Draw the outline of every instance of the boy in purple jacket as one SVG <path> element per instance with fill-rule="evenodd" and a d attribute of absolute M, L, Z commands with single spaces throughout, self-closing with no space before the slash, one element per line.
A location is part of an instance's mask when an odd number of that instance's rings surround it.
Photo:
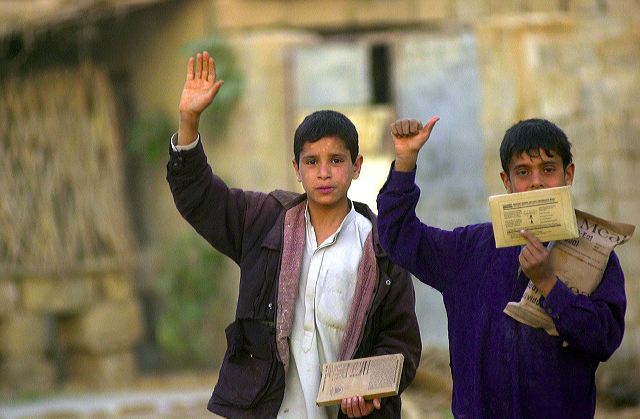
<path fill-rule="evenodd" d="M 418 120 L 397 120 L 391 127 L 396 156 L 388 178 L 378 197 L 378 224 L 381 243 L 393 261 L 406 268 L 421 281 L 433 287 L 442 294 L 448 318 L 448 333 L 453 384 L 452 409 L 455 418 L 590 418 L 594 416 L 596 399 L 595 372 L 599 363 L 607 360 L 620 344 L 623 336 L 626 302 L 623 273 L 616 254 L 612 253 L 600 284 L 590 296 L 575 295 L 552 273 L 547 247 L 528 231 L 520 231 L 528 243 L 522 247 L 496 248 L 491 223 L 471 225 L 448 231 L 423 224 L 414 213 L 421 192 L 414 181 L 418 153 L 427 141 L 439 117 L 433 117 L 424 128 Z M 500 148 L 503 171 L 500 176 L 508 193 L 571 185 L 575 170 L 569 141 L 563 131 L 549 121 L 531 118 L 516 124 L 506 132 Z M 520 323 L 502 312 L 508 302 L 520 299 L 530 279 L 542 293 L 541 305 L 552 318 L 559 333 L 557 337 Z"/>
<path fill-rule="evenodd" d="M 293 148 L 293 168 L 305 194 L 277 190 L 268 194 L 229 188 L 213 171 L 206 158 L 198 130 L 200 115 L 212 102 L 223 82 L 216 79 L 215 62 L 205 51 L 189 60 L 186 80 L 179 105 L 180 117 L 179 132 L 171 140 L 167 177 L 176 205 L 182 216 L 213 246 L 240 266 L 240 279 L 235 321 L 226 330 L 227 348 L 216 385 L 208 405 L 210 411 L 229 418 L 302 418 L 355 417 L 391 418 L 401 416 L 400 395 L 365 401 L 361 395 L 345 398 L 339 406 L 318 407 L 315 402 L 319 388 L 322 363 L 396 353 L 405 355 L 399 391 L 404 390 L 414 378 L 421 351 L 421 342 L 416 317 L 413 285 L 406 271 L 391 263 L 379 245 L 374 213 L 366 205 L 347 199 L 347 192 L 353 179 L 358 178 L 363 158 L 358 152 L 358 136 L 354 125 L 342 114 L 332 111 L 317 111 L 306 117 L 295 132 Z"/>

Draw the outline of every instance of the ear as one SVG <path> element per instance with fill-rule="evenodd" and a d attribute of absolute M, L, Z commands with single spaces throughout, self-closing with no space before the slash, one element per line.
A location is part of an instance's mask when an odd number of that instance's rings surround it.
<path fill-rule="evenodd" d="M 352 179 L 356 179 L 358 178 L 360 174 L 363 161 L 363 156 L 359 154 L 353 164 L 353 174 Z"/>
<path fill-rule="evenodd" d="M 292 160 L 293 167 L 296 174 L 297 181 L 300 182 L 301 182 L 301 176 L 299 171 L 299 167 L 297 162 L 294 157 Z"/>
<path fill-rule="evenodd" d="M 565 179 L 565 184 L 570 186 L 573 182 L 575 171 L 575 167 L 574 163 L 570 163 L 566 168 L 564 173 Z"/>
<path fill-rule="evenodd" d="M 502 181 L 507 192 L 507 193 L 511 193 L 513 192 L 511 183 L 509 177 L 505 172 L 501 172 L 500 175 Z"/>

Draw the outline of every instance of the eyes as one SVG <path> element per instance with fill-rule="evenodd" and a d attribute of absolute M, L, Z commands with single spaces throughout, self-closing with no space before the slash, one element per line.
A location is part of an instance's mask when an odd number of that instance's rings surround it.
<path fill-rule="evenodd" d="M 533 170 L 529 167 L 523 166 L 519 166 L 514 169 L 515 174 L 519 177 L 526 177 L 530 175 Z M 558 168 L 557 164 L 548 164 L 542 167 L 542 173 L 546 175 L 551 175 L 557 172 Z"/>
<path fill-rule="evenodd" d="M 346 160 L 347 159 L 341 156 L 334 156 L 329 159 L 329 163 L 333 165 L 339 165 L 343 164 Z M 302 158 L 303 164 L 310 166 L 316 165 L 320 162 L 317 158 L 313 157 L 308 157 L 303 159 Z"/>

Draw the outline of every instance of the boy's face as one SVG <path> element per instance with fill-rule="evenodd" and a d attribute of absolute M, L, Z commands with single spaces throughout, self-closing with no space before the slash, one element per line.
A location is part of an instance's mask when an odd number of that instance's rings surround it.
<path fill-rule="evenodd" d="M 298 178 L 307 194 L 309 204 L 312 206 L 319 205 L 327 208 L 343 206 L 347 199 L 346 196 L 352 180 L 358 178 L 363 160 L 361 155 L 357 156 L 355 163 L 351 163 L 351 156 L 349 150 L 341 139 L 336 137 L 324 137 L 314 142 L 308 142 L 303 145 L 299 158 L 299 163 L 293 160 L 294 169 Z"/>
<path fill-rule="evenodd" d="M 521 192 L 554 187 L 572 185 L 575 167 L 572 162 L 564 169 L 561 157 L 556 154 L 550 155 L 543 149 L 539 149 L 538 151 L 532 150 L 528 153 L 513 156 L 509 165 L 509 173 L 500 172 L 500 176 L 508 193 Z"/>

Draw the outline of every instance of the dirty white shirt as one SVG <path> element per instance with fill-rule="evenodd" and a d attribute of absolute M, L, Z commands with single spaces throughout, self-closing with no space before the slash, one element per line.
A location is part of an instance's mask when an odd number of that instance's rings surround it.
<path fill-rule="evenodd" d="M 366 217 L 356 212 L 351 202 L 351 209 L 335 233 L 318 246 L 307 208 L 305 212 L 306 230 L 306 239 L 290 340 L 290 363 L 285 383 L 285 395 L 277 418 L 333 418 L 337 416 L 339 406 L 319 407 L 315 403 L 320 383 L 322 363 L 337 361 L 356 285 L 358 266 L 362 257 L 365 241 L 372 229 L 372 224 Z"/>

